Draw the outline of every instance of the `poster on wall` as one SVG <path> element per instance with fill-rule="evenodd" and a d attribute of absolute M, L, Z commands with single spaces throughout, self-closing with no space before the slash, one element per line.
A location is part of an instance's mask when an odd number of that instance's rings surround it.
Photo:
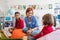
<path fill-rule="evenodd" d="M 43 5 L 15 5 L 11 6 L 9 10 L 8 9 L 8 13 L 12 16 L 14 16 L 14 14 L 17 10 L 19 12 L 24 11 L 21 13 L 25 15 L 26 14 L 22 13 L 26 11 L 26 8 L 30 7 L 34 10 L 48 10 L 52 9 L 52 4 L 45 4 Z"/>
<path fill-rule="evenodd" d="M 13 27 L 12 17 L 10 16 L 6 16 L 4 19 L 4 27 Z"/>
<path fill-rule="evenodd" d="M 8 13 L 12 16 L 14 16 L 15 10 L 12 8 L 11 7 L 8 11 Z"/>
<path fill-rule="evenodd" d="M 11 8 L 15 9 L 24 10 L 29 7 L 30 7 L 35 10 L 36 8 L 36 10 L 39 9 L 39 10 L 42 9 L 46 10 L 47 9 L 52 9 L 52 4 L 44 4 L 42 5 L 15 5 Z"/>

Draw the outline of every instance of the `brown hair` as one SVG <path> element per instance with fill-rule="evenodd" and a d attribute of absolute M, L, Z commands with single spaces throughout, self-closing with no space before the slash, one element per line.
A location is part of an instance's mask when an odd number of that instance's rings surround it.
<path fill-rule="evenodd" d="M 19 12 L 15 12 L 15 16 L 17 14 L 21 14 Z"/>
<path fill-rule="evenodd" d="M 43 25 L 50 25 L 50 24 L 54 26 L 56 25 L 56 22 L 55 17 L 50 14 L 45 14 L 42 19 L 43 21 Z M 53 22 L 52 20 L 53 18 Z"/>
<path fill-rule="evenodd" d="M 26 14 L 30 11 L 34 12 L 33 11 L 33 9 L 29 7 L 29 8 L 26 9 Z"/>

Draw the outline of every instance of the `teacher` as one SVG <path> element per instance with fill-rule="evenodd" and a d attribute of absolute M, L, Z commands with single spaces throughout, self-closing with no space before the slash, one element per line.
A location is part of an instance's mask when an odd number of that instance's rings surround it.
<path fill-rule="evenodd" d="M 35 35 L 39 33 L 40 32 L 39 27 L 37 22 L 37 18 L 36 20 L 35 16 L 33 16 L 33 9 L 31 8 L 27 8 L 26 11 L 26 16 L 24 20 L 25 20 L 26 27 L 24 29 L 25 32 L 31 34 L 31 35 Z"/>

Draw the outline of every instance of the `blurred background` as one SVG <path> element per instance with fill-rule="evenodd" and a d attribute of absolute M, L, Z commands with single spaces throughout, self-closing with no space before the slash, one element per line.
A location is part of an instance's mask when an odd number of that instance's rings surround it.
<path fill-rule="evenodd" d="M 42 16 L 47 13 L 53 14 L 56 18 L 56 24 L 57 22 L 56 28 L 60 28 L 60 0 L 0 0 L 0 30 L 6 30 L 7 32 L 8 28 L 10 28 L 14 26 L 15 19 L 14 17 L 14 13 L 17 11 L 20 12 L 22 18 L 24 19 L 25 15 L 26 8 L 31 7 L 34 9 L 34 16 L 38 17 L 37 18 L 37 22 L 38 21 L 40 28 L 42 25 L 42 21 L 41 23 L 42 19 Z M 9 33 L 8 32 L 8 34 L 9 34 Z"/>

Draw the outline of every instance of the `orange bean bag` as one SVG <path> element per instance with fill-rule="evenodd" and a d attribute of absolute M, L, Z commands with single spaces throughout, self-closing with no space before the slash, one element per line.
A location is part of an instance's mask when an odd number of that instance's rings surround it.
<path fill-rule="evenodd" d="M 26 34 L 22 32 L 22 29 L 14 29 L 14 31 L 12 33 L 11 38 L 21 38 L 25 36 Z"/>

